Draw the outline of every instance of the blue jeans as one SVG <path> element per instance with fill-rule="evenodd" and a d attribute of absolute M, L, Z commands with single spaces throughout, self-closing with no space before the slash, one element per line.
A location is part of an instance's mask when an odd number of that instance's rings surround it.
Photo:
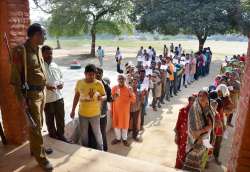
<path fill-rule="evenodd" d="M 100 116 L 93 117 L 89 118 L 79 115 L 80 131 L 81 138 L 81 142 L 83 146 L 88 147 L 88 142 L 89 140 L 88 135 L 88 131 L 89 123 L 92 128 L 93 133 L 95 137 L 97 144 L 97 149 L 99 150 L 103 150 L 103 142 L 102 135 L 100 127 Z"/>

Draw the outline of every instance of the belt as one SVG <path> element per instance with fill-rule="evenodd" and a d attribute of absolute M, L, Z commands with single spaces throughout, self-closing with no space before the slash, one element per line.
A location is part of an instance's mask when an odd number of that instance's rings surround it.
<path fill-rule="evenodd" d="M 46 86 L 41 86 L 29 85 L 29 89 L 26 91 L 43 91 L 45 87 Z"/>
<path fill-rule="evenodd" d="M 107 114 L 104 114 L 100 115 L 100 118 L 103 118 L 107 116 Z"/>

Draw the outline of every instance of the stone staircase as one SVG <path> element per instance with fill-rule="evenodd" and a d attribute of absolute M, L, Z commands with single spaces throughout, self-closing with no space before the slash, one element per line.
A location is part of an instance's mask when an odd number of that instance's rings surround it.
<path fill-rule="evenodd" d="M 56 140 L 50 138 L 45 136 L 46 147 L 50 147 L 54 150 L 53 154 L 48 156 L 54 167 L 54 171 L 59 172 L 82 172 L 80 171 L 89 172 L 175 172 L 179 170 L 159 165 L 144 161 L 131 158 L 125 157 L 110 153 L 90 149 L 73 144 L 69 144 Z M 34 159 L 30 156 L 29 151 L 29 145 L 27 141 L 26 143 L 18 147 L 8 146 L 7 147 L 0 145 L 0 171 L 8 172 L 13 171 L 26 172 L 38 172 L 42 171 L 37 165 Z"/>

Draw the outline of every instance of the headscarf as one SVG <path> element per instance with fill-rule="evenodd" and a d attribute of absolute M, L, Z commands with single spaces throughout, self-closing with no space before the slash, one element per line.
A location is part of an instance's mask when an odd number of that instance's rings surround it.
<path fill-rule="evenodd" d="M 230 93 L 228 87 L 224 84 L 220 84 L 216 89 L 217 92 L 220 91 L 222 92 L 222 96 L 225 97 L 230 96 Z"/>
<path fill-rule="evenodd" d="M 217 86 L 218 86 L 221 78 L 221 75 L 217 75 L 214 81 L 214 85 Z"/>
<path fill-rule="evenodd" d="M 215 90 L 216 90 L 216 86 L 214 85 L 210 85 L 208 89 L 210 90 L 208 91 L 209 93 Z"/>
<path fill-rule="evenodd" d="M 218 94 L 217 91 L 214 90 L 209 93 L 209 98 L 215 100 L 218 98 Z"/>

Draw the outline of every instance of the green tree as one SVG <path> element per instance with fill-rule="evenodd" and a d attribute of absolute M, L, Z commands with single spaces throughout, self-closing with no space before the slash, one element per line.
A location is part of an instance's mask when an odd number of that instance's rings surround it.
<path fill-rule="evenodd" d="M 96 33 L 110 33 L 118 35 L 124 32 L 132 32 L 133 28 L 128 16 L 132 13 L 133 9 L 133 5 L 132 1 L 128 0 L 76 0 L 72 1 L 64 0 L 47 0 L 46 5 L 50 3 L 50 9 L 43 10 L 52 14 L 50 23 L 49 27 L 52 35 L 54 35 L 57 37 L 64 35 L 78 35 L 84 33 L 90 33 L 92 39 L 90 56 L 95 56 Z M 39 0 L 34 0 L 40 7 Z"/>
<path fill-rule="evenodd" d="M 159 32 L 165 34 L 175 35 L 179 33 L 180 31 L 178 23 L 178 16 L 180 13 L 179 8 L 176 8 L 175 12 L 173 13 L 174 9 L 172 11 L 168 9 L 173 8 L 176 3 L 176 7 L 177 5 L 178 1 L 161 0 L 139 0 L 135 1 L 135 8 L 134 12 L 132 16 L 132 20 L 135 21 L 136 25 L 136 29 L 143 31 L 150 32 L 155 32 L 153 31 Z"/>
<path fill-rule="evenodd" d="M 208 36 L 218 33 L 222 34 L 227 32 L 231 27 L 230 22 L 228 17 L 234 9 L 236 0 L 176 0 L 148 0 L 144 1 L 140 0 L 136 2 L 135 14 L 138 24 L 138 28 L 143 30 L 156 31 L 169 34 L 174 33 L 174 34 L 179 33 L 190 34 L 195 35 L 199 41 L 199 51 L 203 48 L 205 42 Z"/>
<path fill-rule="evenodd" d="M 236 22 L 235 28 L 239 31 L 244 35 L 248 37 L 248 45 L 247 56 L 250 57 L 250 0 L 238 0 L 240 5 L 239 4 L 238 9 L 236 15 L 233 19 L 235 19 L 235 24 Z"/>
<path fill-rule="evenodd" d="M 50 35 L 55 36 L 57 41 L 57 45 L 56 49 L 61 49 L 61 46 L 59 38 L 64 35 L 65 35 L 65 29 L 66 31 L 65 27 L 61 27 L 65 25 L 64 20 L 60 20 L 62 19 L 56 15 L 51 15 L 53 16 L 48 19 L 49 27 L 48 25 L 48 30 L 50 34 Z"/>
<path fill-rule="evenodd" d="M 199 41 L 199 50 L 203 49 L 203 47 L 208 36 L 215 34 L 223 34 L 227 32 L 231 29 L 230 21 L 228 16 L 234 11 L 235 7 L 235 0 L 206 0 L 202 1 L 196 0 L 190 0 L 189 2 L 185 0 L 184 5 L 184 6 L 188 6 L 188 8 L 186 8 L 183 22 L 183 25 L 185 32 L 196 35 Z"/>

